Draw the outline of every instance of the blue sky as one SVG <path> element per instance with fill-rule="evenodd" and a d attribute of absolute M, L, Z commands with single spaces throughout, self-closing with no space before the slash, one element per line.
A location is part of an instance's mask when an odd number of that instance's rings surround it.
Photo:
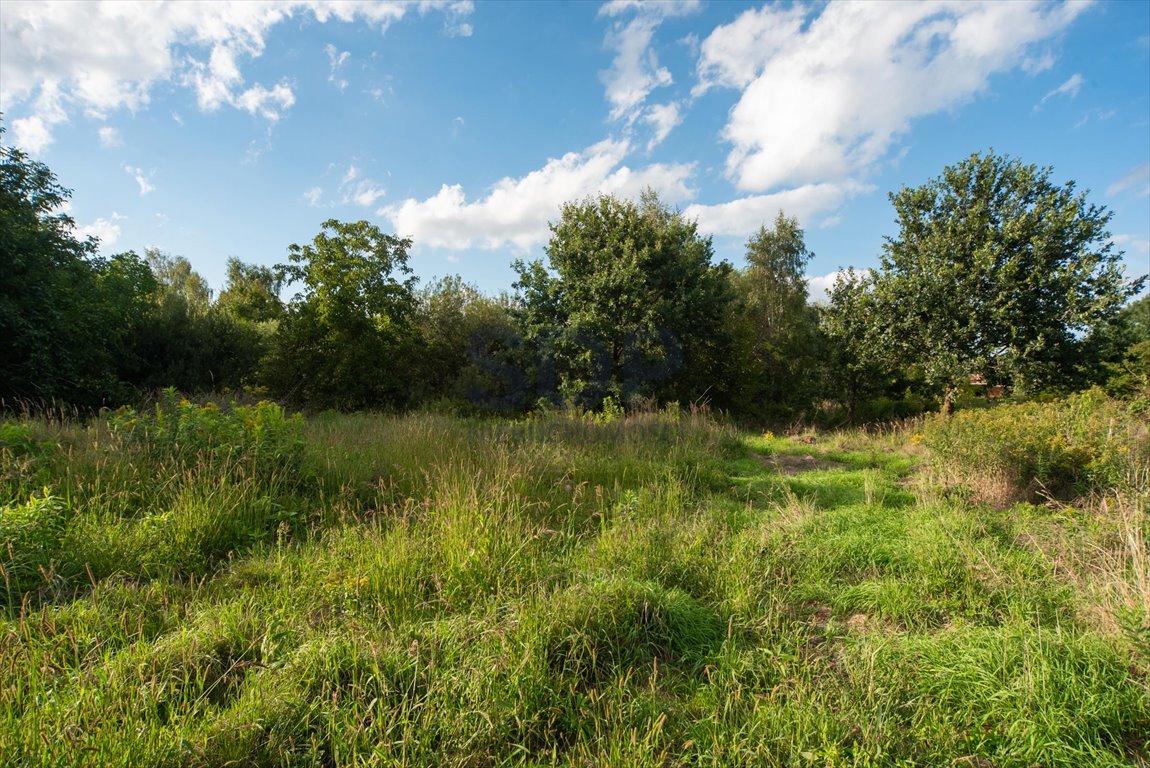
<path fill-rule="evenodd" d="M 746 237 L 780 210 L 799 217 L 815 256 L 809 268 L 815 295 L 838 268 L 876 266 L 883 238 L 896 232 L 887 192 L 937 176 L 946 165 L 988 148 L 1052 168 L 1055 182 L 1073 180 L 1114 213 L 1111 230 L 1133 276 L 1150 270 L 1150 3 L 993 2 L 760 4 L 728 2 L 346 2 L 126 3 L 5 1 L 0 4 L 0 102 L 7 144 L 17 144 L 50 166 L 75 193 L 69 209 L 83 233 L 99 235 L 106 254 L 152 246 L 187 258 L 219 290 L 228 256 L 266 265 L 285 260 L 288 244 L 311 241 L 326 218 L 371 220 L 384 230 L 413 238 L 412 267 L 423 280 L 455 272 L 491 294 L 510 288 L 512 259 L 540 257 L 561 203 L 601 191 L 634 198 L 648 184 L 714 236 L 717 255 L 742 265 Z"/>

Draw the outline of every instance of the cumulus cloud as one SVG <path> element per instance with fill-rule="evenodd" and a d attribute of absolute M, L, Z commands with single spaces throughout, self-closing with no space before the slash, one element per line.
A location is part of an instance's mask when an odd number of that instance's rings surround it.
<path fill-rule="evenodd" d="M 125 165 L 123 168 L 125 172 L 132 176 L 138 185 L 141 196 L 147 195 L 155 189 L 151 181 L 154 172 L 145 173 L 141 168 Z"/>
<path fill-rule="evenodd" d="M 696 96 L 713 87 L 737 88 L 742 92 L 721 135 L 732 147 L 726 162 L 726 174 L 742 191 L 761 192 L 787 185 L 802 185 L 857 177 L 874 169 L 915 118 L 958 106 L 986 89 L 991 74 L 1021 67 L 1033 60 L 1033 48 L 1063 30 L 1086 6 L 1076 3 L 942 1 L 937 3 L 834 3 L 823 6 L 767 7 L 742 13 L 734 22 L 716 28 L 701 45 Z"/>
<path fill-rule="evenodd" d="M 51 129 L 76 109 L 91 116 L 103 116 L 115 109 L 140 109 L 147 106 L 154 85 L 168 81 L 194 90 L 200 109 L 213 110 L 225 105 L 274 121 L 293 105 L 296 98 L 287 80 L 272 86 L 245 84 L 241 63 L 262 55 L 268 30 L 289 18 L 310 15 L 318 21 L 363 21 L 383 30 L 412 11 L 443 13 L 448 34 L 470 34 L 470 26 L 464 22 L 474 9 L 470 0 L 403 0 L 391 4 L 362 0 L 271 0 L 259 3 L 236 0 L 208 3 L 124 3 L 102 0 L 79 3 L 46 3 L 35 0 L 5 0 L 0 22 L 0 99 L 7 113 L 29 112 L 11 121 L 19 145 L 30 151 L 41 152 L 51 141 Z"/>
<path fill-rule="evenodd" d="M 781 211 L 804 222 L 809 220 L 819 213 L 837 208 L 849 198 L 873 191 L 873 186 L 854 181 L 847 181 L 839 183 L 826 183 L 808 184 L 795 188 L 769 194 L 747 196 L 724 203 L 711 205 L 694 204 L 687 207 L 684 214 L 697 220 L 701 231 L 718 235 L 743 235 L 756 229 L 765 222 L 769 222 Z"/>
<path fill-rule="evenodd" d="M 825 275 L 814 275 L 806 277 L 809 301 L 816 304 L 824 304 L 829 303 L 829 292 L 842 272 L 835 271 Z"/>
<path fill-rule="evenodd" d="M 1139 197 L 1150 196 L 1150 163 L 1143 163 L 1129 171 L 1120 178 L 1109 185 L 1106 190 L 1106 196 L 1114 197 L 1134 189 Z"/>
<path fill-rule="evenodd" d="M 1050 99 L 1057 96 L 1066 95 L 1073 99 L 1077 95 L 1085 81 L 1082 75 L 1076 73 L 1058 87 L 1050 91 L 1043 96 L 1035 107 L 1036 111 L 1038 109 Z"/>
<path fill-rule="evenodd" d="M 695 192 L 688 185 L 694 171 L 693 164 L 653 164 L 636 170 L 622 163 L 632 149 L 629 140 L 604 140 L 580 152 L 572 152 L 550 160 L 541 168 L 519 178 L 506 177 L 497 182 L 479 199 L 469 201 L 461 185 L 443 185 L 436 194 L 423 200 L 411 198 L 380 209 L 378 214 L 389 219 L 398 233 L 414 238 L 417 244 L 452 249 L 480 248 L 493 249 L 509 246 L 521 252 L 545 243 L 549 236 L 548 221 L 556 219 L 563 203 L 599 193 L 635 198 L 647 186 L 656 190 L 665 201 L 674 202 L 691 198 Z"/>
<path fill-rule="evenodd" d="M 642 119 L 653 127 L 653 135 L 647 145 L 648 152 L 664 140 L 676 126 L 683 122 L 679 104 L 673 102 L 667 104 L 653 105 L 647 109 Z"/>
<path fill-rule="evenodd" d="M 125 218 L 114 212 L 110 219 L 100 217 L 90 224 L 76 227 L 75 234 L 80 239 L 91 237 L 97 238 L 103 247 L 111 247 L 119 240 L 121 229 L 117 221 Z"/>
<path fill-rule="evenodd" d="M 121 145 L 122 141 L 119 132 L 116 128 L 109 126 L 104 126 L 98 129 L 98 134 L 101 145 L 105 147 L 116 147 Z"/>
<path fill-rule="evenodd" d="M 322 197 L 323 191 L 321 187 L 315 186 L 303 194 L 303 198 L 308 201 L 309 206 L 313 207 L 317 207 L 320 205 L 320 201 Z"/>
<path fill-rule="evenodd" d="M 41 154 L 52 142 L 52 129 L 56 125 L 67 121 L 67 115 L 62 105 L 62 96 L 57 80 L 45 80 L 34 102 L 32 115 L 14 120 L 12 126 L 16 145 L 33 155 Z M 0 96 L 4 95 L 0 89 Z"/>
<path fill-rule="evenodd" d="M 625 117 L 630 124 L 642 113 L 641 107 L 647 96 L 654 89 L 672 84 L 673 79 L 669 70 L 660 65 L 652 44 L 655 31 L 665 18 L 693 13 L 701 6 L 697 0 L 689 2 L 637 2 L 633 0 L 613 0 L 600 7 L 599 15 L 614 18 L 630 15 L 631 19 L 614 21 L 606 37 L 606 46 L 616 52 L 611 68 L 600 75 L 606 88 L 606 97 L 611 106 L 610 118 L 615 121 Z"/>

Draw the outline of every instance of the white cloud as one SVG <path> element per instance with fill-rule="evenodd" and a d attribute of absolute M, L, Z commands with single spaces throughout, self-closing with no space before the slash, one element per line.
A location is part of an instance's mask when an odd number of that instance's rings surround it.
<path fill-rule="evenodd" d="M 1072 100 L 1077 95 L 1085 81 L 1082 75 L 1076 73 L 1058 87 L 1045 94 L 1035 106 L 1036 110 L 1040 108 L 1045 102 L 1054 97 L 1061 95 L 1068 95 Z"/>
<path fill-rule="evenodd" d="M 101 145 L 105 147 L 116 147 L 122 145 L 122 140 L 118 130 L 110 126 L 103 126 L 98 129 L 98 134 Z"/>
<path fill-rule="evenodd" d="M 383 30 L 410 11 L 443 13 L 448 34 L 470 34 L 470 26 L 463 21 L 474 11 L 470 0 L 402 0 L 390 4 L 363 0 L 271 0 L 259 3 L 231 0 L 220 2 L 123 3 L 112 0 L 52 4 L 35 0 L 4 0 L 0 23 L 0 98 L 22 148 L 40 151 L 50 143 L 52 127 L 77 109 L 97 118 L 117 109 L 139 110 L 147 106 L 155 84 L 168 81 L 194 90 L 200 109 L 211 110 L 227 105 L 275 121 L 294 103 L 295 96 L 285 80 L 270 88 L 260 84 L 246 85 L 241 62 L 261 56 L 269 29 L 290 18 L 311 15 L 322 24 L 331 19 L 345 22 L 362 21 Z"/>
<path fill-rule="evenodd" d="M 364 207 L 370 207 L 386 194 L 385 190 L 369 180 L 363 180 L 353 188 L 346 191 L 343 198 L 345 204 L 352 203 Z"/>
<path fill-rule="evenodd" d="M 369 178 L 362 178 L 360 169 L 353 164 L 350 164 L 344 174 L 340 183 L 341 204 L 353 204 L 365 207 L 371 207 L 381 198 L 385 196 L 386 192 L 378 183 Z"/>
<path fill-rule="evenodd" d="M 666 18 L 689 15 L 700 9 L 702 0 L 610 0 L 603 4 L 598 12 L 600 16 L 614 17 L 634 12 Z"/>
<path fill-rule="evenodd" d="M 328 82 L 332 83 L 342 91 L 347 88 L 349 82 L 340 75 L 341 69 L 350 57 L 350 51 L 339 51 L 334 45 L 329 43 L 324 49 L 328 57 L 330 66 Z"/>
<path fill-rule="evenodd" d="M 748 196 L 725 203 L 710 205 L 695 204 L 688 206 L 684 212 L 687 216 L 698 220 L 699 228 L 702 232 L 719 235 L 744 235 L 773 220 L 780 210 L 804 223 L 819 213 L 837 208 L 849 198 L 872 191 L 872 186 L 852 181 L 839 183 L 827 183 L 809 184 L 775 193 Z"/>
<path fill-rule="evenodd" d="M 635 170 L 622 163 L 632 149 L 628 140 L 605 140 L 579 152 L 570 152 L 519 178 L 507 177 L 495 183 L 481 199 L 469 201 L 460 185 L 443 185 L 438 193 L 424 200 L 410 199 L 379 209 L 378 214 L 388 218 L 401 236 L 414 238 L 416 244 L 452 249 L 480 248 L 493 249 L 509 246 L 521 252 L 546 242 L 549 236 L 548 221 L 557 219 L 563 203 L 599 193 L 635 198 L 647 186 L 654 188 L 666 202 L 688 200 L 694 193 L 687 184 L 694 172 L 693 164 L 655 164 Z"/>
<path fill-rule="evenodd" d="M 1115 197 L 1129 190 L 1136 190 L 1139 197 L 1145 197 L 1150 195 L 1150 163 L 1143 163 L 1129 171 L 1120 178 L 1109 185 L 1106 190 L 1106 196 Z"/>
<path fill-rule="evenodd" d="M 606 37 L 606 45 L 616 52 L 610 69 L 600 74 L 606 88 L 606 97 L 611 106 L 610 118 L 614 121 L 626 117 L 629 124 L 639 116 L 643 102 L 652 90 L 672 84 L 673 79 L 669 70 L 659 65 L 658 59 L 651 45 L 655 31 L 665 18 L 693 13 L 701 6 L 698 0 L 686 2 L 638 2 L 634 0 L 613 0 L 600 7 L 599 15 L 613 18 L 634 13 L 634 17 L 626 22 L 614 21 Z"/>
<path fill-rule="evenodd" d="M 80 239 L 84 239 L 90 236 L 96 237 L 104 248 L 113 246 L 118 240 L 121 233 L 121 227 L 115 222 L 125 217 L 123 217 L 114 212 L 110 220 L 102 217 L 87 225 L 75 227 L 75 234 Z"/>
<path fill-rule="evenodd" d="M 148 194 L 156 188 L 151 182 L 151 178 L 155 171 L 146 173 L 141 168 L 125 165 L 123 168 L 125 172 L 132 176 L 138 185 L 140 191 L 140 195 L 143 196 Z"/>
<path fill-rule="evenodd" d="M 40 155 L 52 142 L 52 129 L 56 125 L 67 121 L 67 115 L 62 105 L 62 97 L 58 83 L 54 80 L 45 80 L 33 105 L 34 114 L 28 117 L 16 119 L 12 122 L 15 144 L 32 155 Z"/>
<path fill-rule="evenodd" d="M 807 276 L 806 280 L 808 287 L 808 299 L 811 303 L 820 304 L 824 304 L 829 303 L 829 292 L 842 272 L 835 271 L 825 275 L 815 275 Z"/>
<path fill-rule="evenodd" d="M 666 138 L 674 128 L 682 122 L 679 103 L 673 102 L 667 104 L 653 105 L 647 109 L 642 119 L 646 123 L 650 124 L 653 128 L 654 134 L 647 146 L 648 152 Z"/>
<path fill-rule="evenodd" d="M 1140 254 L 1150 254 L 1150 239 L 1124 234 L 1113 235 L 1113 242 L 1121 248 L 1132 250 Z"/>
<path fill-rule="evenodd" d="M 1080 4 L 946 0 L 934 3 L 840 3 L 779 9 L 776 5 L 745 12 L 732 23 L 716 28 L 701 46 L 696 94 L 718 85 L 742 90 L 722 135 L 732 146 L 726 165 L 727 176 L 741 189 L 758 193 L 782 186 L 841 180 L 868 173 L 885 158 L 892 145 L 907 132 L 913 119 L 957 106 L 984 91 L 992 74 L 1023 66 L 1035 46 L 1065 28 L 1086 7 Z"/>
<path fill-rule="evenodd" d="M 30 154 L 34 156 L 41 154 L 53 141 L 51 128 L 52 122 L 41 116 L 33 116 L 14 120 L 12 124 L 13 130 L 14 144 Z"/>
<path fill-rule="evenodd" d="M 233 97 L 230 102 L 234 107 L 245 110 L 251 114 L 262 117 L 272 122 L 277 121 L 287 109 L 294 105 L 295 101 L 294 93 L 286 83 L 281 83 L 269 90 L 258 84 Z"/>
<path fill-rule="evenodd" d="M 353 163 L 348 165 L 340 178 L 338 189 L 338 200 L 334 199 L 326 203 L 323 202 L 323 188 L 317 185 L 301 195 L 311 207 L 321 207 L 339 205 L 354 205 L 370 208 L 386 195 L 386 190 L 375 180 L 363 177 L 361 169 Z M 335 169 L 334 165 L 329 167 L 329 172 Z"/>
<path fill-rule="evenodd" d="M 617 51 L 611 69 L 601 74 L 606 88 L 606 96 L 611 105 L 610 118 L 615 121 L 626 116 L 632 121 L 637 114 L 636 109 L 653 89 L 673 83 L 671 73 L 666 68 L 659 66 L 657 58 L 650 45 L 658 19 L 644 16 L 632 20 L 626 24 L 618 24 L 608 35 L 607 44 Z"/>

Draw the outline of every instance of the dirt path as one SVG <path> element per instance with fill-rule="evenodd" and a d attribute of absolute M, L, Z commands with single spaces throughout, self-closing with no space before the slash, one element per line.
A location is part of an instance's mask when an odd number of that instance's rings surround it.
<path fill-rule="evenodd" d="M 817 458 L 811 455 L 802 455 L 774 454 L 767 456 L 752 451 L 751 456 L 756 461 L 775 470 L 783 475 L 796 475 L 806 472 L 829 469 L 844 468 L 846 464 L 825 459 Z"/>

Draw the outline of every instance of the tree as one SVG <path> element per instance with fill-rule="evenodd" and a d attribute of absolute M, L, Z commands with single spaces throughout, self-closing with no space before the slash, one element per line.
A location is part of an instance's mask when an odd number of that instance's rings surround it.
<path fill-rule="evenodd" d="M 1126 282 L 1107 227 L 1111 214 L 1103 207 L 1088 204 L 1085 193 L 1077 193 L 1073 181 L 1059 187 L 1050 180 L 1052 171 L 1003 156 L 976 153 L 919 187 L 905 188 L 890 196 L 898 217 L 899 235 L 885 240 L 880 269 L 873 275 L 873 339 L 899 366 L 918 368 L 927 383 L 944 394 L 944 410 L 949 411 L 960 383 L 975 373 L 1025 392 L 1066 385 L 1086 332 L 1113 317 L 1127 297 L 1137 292 L 1144 278 Z"/>
<path fill-rule="evenodd" d="M 1087 341 L 1095 355 L 1091 362 L 1096 364 L 1088 373 L 1090 382 L 1103 385 L 1107 392 L 1114 396 L 1140 400 L 1145 408 L 1150 408 L 1150 296 L 1145 296 L 1124 306 L 1113 321 L 1096 328 Z"/>
<path fill-rule="evenodd" d="M 415 279 L 407 263 L 411 240 L 385 234 L 367 221 L 344 223 L 333 219 L 323 222 L 323 229 L 309 245 L 292 245 L 289 249 L 289 263 L 276 265 L 278 278 L 301 285 L 301 293 L 291 302 L 278 328 L 270 369 L 271 382 L 283 393 L 314 407 L 353 408 L 406 405 L 411 396 L 414 345 Z"/>
<path fill-rule="evenodd" d="M 158 300 L 163 303 L 181 303 L 189 314 L 201 315 L 206 314 L 211 304 L 212 292 L 206 280 L 197 272 L 186 257 L 168 254 L 154 247 L 145 248 L 145 258 L 159 286 Z"/>
<path fill-rule="evenodd" d="M 764 225 L 747 242 L 747 268 L 736 275 L 737 308 L 730 316 L 731 331 L 739 350 L 740 368 L 735 378 L 739 384 L 739 411 L 779 415 L 793 412 L 809 405 L 815 395 L 816 352 L 820 343 L 816 310 L 807 303 L 806 267 L 813 255 L 805 246 L 804 233 L 797 220 L 779 211 L 771 230 Z"/>
<path fill-rule="evenodd" d="M 516 262 L 521 322 L 525 338 L 537 351 L 536 384 L 546 396 L 547 378 L 557 382 L 562 393 L 594 408 L 609 394 L 623 402 L 651 396 L 666 400 L 702 397 L 717 380 L 716 369 L 723 357 L 723 312 L 730 298 L 729 263 L 713 264 L 711 239 L 699 236 L 696 223 L 665 207 L 649 189 L 637 204 L 606 195 L 564 205 L 559 222 L 551 224 L 552 236 L 546 249 L 548 264 Z"/>
<path fill-rule="evenodd" d="M 121 394 L 108 341 L 102 334 L 116 326 L 112 312 L 132 304 L 119 304 L 101 293 L 102 284 L 118 285 L 112 276 L 102 282 L 101 270 L 115 270 L 117 264 L 95 258 L 98 241 L 91 237 L 81 240 L 76 235 L 73 220 L 63 211 L 70 194 L 45 164 L 33 161 L 19 148 L 0 146 L 0 397 L 38 400 L 59 399 L 78 405 L 94 406 Z"/>
<path fill-rule="evenodd" d="M 236 257 L 229 257 L 227 264 L 227 282 L 225 288 L 218 297 L 217 305 L 221 310 L 237 319 L 254 322 L 264 322 L 278 319 L 283 314 L 283 305 L 279 295 L 283 287 L 283 281 L 271 267 L 245 264 Z"/>
<path fill-rule="evenodd" d="M 466 406 L 471 399 L 471 390 L 483 383 L 475 360 L 485 342 L 494 339 L 505 339 L 515 334 L 507 299 L 486 297 L 473 285 L 466 283 L 458 276 L 449 276 L 435 281 L 417 293 L 416 325 L 418 330 L 420 351 L 418 364 L 419 394 L 422 401 L 449 400 L 454 407 Z M 482 387 L 485 395 L 494 387 Z"/>

